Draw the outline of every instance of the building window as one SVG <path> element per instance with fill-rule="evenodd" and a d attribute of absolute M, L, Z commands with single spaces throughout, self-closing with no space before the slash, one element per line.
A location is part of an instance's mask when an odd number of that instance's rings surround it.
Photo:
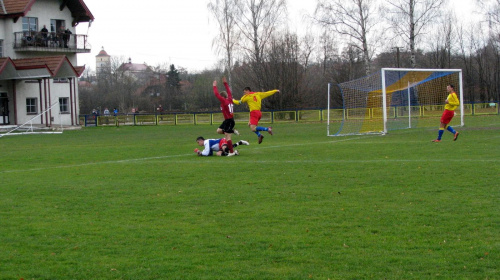
<path fill-rule="evenodd" d="M 32 17 L 23 17 L 22 23 L 23 31 L 24 32 L 30 32 L 32 31 L 37 32 L 38 30 L 38 18 Z"/>
<path fill-rule="evenodd" d="M 59 98 L 59 101 L 60 113 L 69 113 L 69 98 L 65 97 L 63 98 Z"/>
<path fill-rule="evenodd" d="M 52 19 L 51 18 L 50 25 L 50 32 L 57 33 L 57 32 L 61 32 L 61 28 L 62 26 L 65 30 L 65 22 L 64 20 Z"/>
<path fill-rule="evenodd" d="M 55 83 L 67 83 L 69 82 L 68 78 L 54 78 L 53 81 Z"/>
<path fill-rule="evenodd" d="M 3 52 L 3 40 L 0 40 L 0 57 L 4 57 Z"/>
<path fill-rule="evenodd" d="M 27 114 L 37 114 L 37 98 L 27 98 L 26 101 L 26 110 Z"/>

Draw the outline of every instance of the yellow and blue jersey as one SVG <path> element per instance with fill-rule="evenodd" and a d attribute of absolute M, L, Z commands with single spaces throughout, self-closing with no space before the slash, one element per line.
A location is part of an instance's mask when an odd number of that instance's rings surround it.
<path fill-rule="evenodd" d="M 247 103 L 249 108 L 249 111 L 261 110 L 261 100 L 276 93 L 279 90 L 270 90 L 272 91 L 262 92 L 251 92 L 243 96 L 240 101 L 234 100 L 233 102 L 236 104 Z"/>
<path fill-rule="evenodd" d="M 443 109 L 453 111 L 460 105 L 460 102 L 456 93 L 455 92 L 451 92 L 448 96 L 447 98 L 448 102 Z"/>

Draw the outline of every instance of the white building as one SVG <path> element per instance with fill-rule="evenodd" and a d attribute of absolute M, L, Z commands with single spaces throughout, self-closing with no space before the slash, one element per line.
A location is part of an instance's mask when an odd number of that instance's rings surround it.
<path fill-rule="evenodd" d="M 61 125 L 78 125 L 79 108 L 78 103 L 78 77 L 83 73 L 84 67 L 77 65 L 77 53 L 90 53 L 90 46 L 87 41 L 87 36 L 75 34 L 75 26 L 80 23 L 93 21 L 94 17 L 88 9 L 83 0 L 0 0 L 0 125 L 20 125 L 43 113 L 42 115 L 34 120 L 34 124 L 39 124 L 43 126 Z"/>

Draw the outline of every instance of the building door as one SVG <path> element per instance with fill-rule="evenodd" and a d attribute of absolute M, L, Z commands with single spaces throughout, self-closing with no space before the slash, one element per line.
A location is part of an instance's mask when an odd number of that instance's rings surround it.
<path fill-rule="evenodd" d="M 8 100 L 7 93 L 0 93 L 0 125 L 6 125 L 10 124 L 9 119 L 9 108 L 8 104 L 9 102 Z"/>

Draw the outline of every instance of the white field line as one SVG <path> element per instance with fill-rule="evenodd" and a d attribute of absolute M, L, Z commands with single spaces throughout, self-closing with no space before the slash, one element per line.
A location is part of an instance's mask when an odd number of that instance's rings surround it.
<path fill-rule="evenodd" d="M 191 156 L 195 156 L 194 153 L 186 153 L 188 154 L 169 155 L 161 156 L 130 159 L 97 162 L 93 162 L 78 164 L 36 168 L 0 171 L 0 174 L 5 173 L 28 172 L 54 169 L 58 169 L 79 167 L 114 164 L 127 163 L 142 161 L 150 161 L 161 160 L 171 158 L 178 158 Z M 332 162 L 333 163 L 381 163 L 389 161 L 394 162 L 463 162 L 463 159 L 449 160 L 451 159 L 423 159 L 419 160 L 397 159 L 384 159 L 362 160 L 351 160 L 335 159 L 318 161 L 314 160 L 256 160 L 252 159 L 251 162 L 262 163 L 299 163 L 319 164 Z M 375 137 L 380 135 L 375 135 L 373 136 L 361 136 L 353 138 L 347 138 L 336 140 L 317 142 L 301 143 L 285 145 L 265 146 L 260 146 L 255 149 L 279 149 L 289 147 L 308 145 L 322 145 L 343 142 L 352 140 L 365 139 L 369 137 Z M 500 159 L 468 159 L 469 162 L 500 162 Z M 192 163 L 192 160 L 176 160 L 175 163 Z M 359 144 L 376 144 L 373 142 L 363 142 Z"/>

